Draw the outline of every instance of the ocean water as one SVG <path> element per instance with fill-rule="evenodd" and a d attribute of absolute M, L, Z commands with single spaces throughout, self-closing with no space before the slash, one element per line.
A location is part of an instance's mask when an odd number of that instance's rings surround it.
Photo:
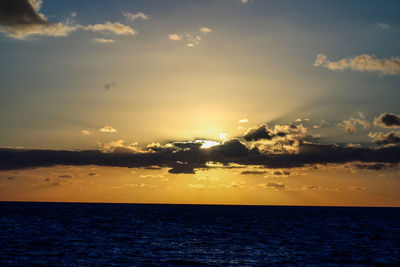
<path fill-rule="evenodd" d="M 139 204 L 97 204 L 75 203 L 28 203 L 0 202 L 0 266 L 161 266 L 177 265 L 184 266 L 196 265 L 207 266 L 232 265 L 245 266 L 278 265 L 371 266 L 376 265 L 391 266 L 400 265 L 400 208 L 306 207 L 276 206 L 161 205 Z"/>

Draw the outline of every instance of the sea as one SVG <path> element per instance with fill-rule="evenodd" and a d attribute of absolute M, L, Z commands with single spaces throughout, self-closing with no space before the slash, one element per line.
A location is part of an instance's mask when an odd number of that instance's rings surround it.
<path fill-rule="evenodd" d="M 131 204 L 16 202 L 0 202 L 0 266 L 255 266 L 400 266 L 400 208 L 338 207 L 205 205 Z"/>

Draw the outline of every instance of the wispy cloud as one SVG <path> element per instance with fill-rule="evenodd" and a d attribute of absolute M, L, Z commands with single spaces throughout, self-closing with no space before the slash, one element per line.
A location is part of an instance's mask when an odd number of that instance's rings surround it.
<path fill-rule="evenodd" d="M 168 37 L 170 40 L 177 41 L 185 40 L 187 43 L 186 42 L 187 47 L 194 47 L 200 44 L 202 41 L 204 37 L 203 35 L 213 31 L 209 28 L 205 27 L 201 27 L 200 29 L 200 33 L 184 33 L 186 34 L 175 33 L 169 34 Z"/>
<path fill-rule="evenodd" d="M 349 134 L 353 134 L 357 133 L 357 125 L 359 125 L 363 127 L 365 129 L 369 128 L 371 125 L 371 123 L 364 119 L 363 120 L 364 116 L 363 115 L 358 118 L 350 117 L 349 119 L 341 121 L 343 122 L 338 124 L 338 125 L 344 127 L 345 131 Z"/>
<path fill-rule="evenodd" d="M 106 23 L 100 24 L 95 24 L 84 26 L 81 27 L 85 30 L 91 31 L 110 32 L 111 32 L 118 35 L 135 35 L 136 31 L 131 27 L 127 25 L 125 25 L 119 22 L 115 22 L 113 23 L 109 21 L 104 22 Z"/>
<path fill-rule="evenodd" d="M 80 132 L 84 135 L 91 135 L 91 132 L 88 130 L 83 130 Z"/>
<path fill-rule="evenodd" d="M 121 11 L 124 17 L 129 20 L 133 21 L 138 19 L 147 20 L 149 19 L 149 16 L 143 13 L 144 12 L 133 13 L 122 11 Z"/>
<path fill-rule="evenodd" d="M 112 39 L 100 38 L 94 38 L 93 41 L 97 43 L 110 44 L 115 42 L 116 41 Z"/>
<path fill-rule="evenodd" d="M 237 122 L 242 124 L 243 123 L 247 123 L 250 121 L 246 118 L 242 119 Z"/>
<path fill-rule="evenodd" d="M 388 58 L 381 59 L 374 55 L 365 54 L 353 57 L 349 57 L 341 59 L 337 61 L 332 61 L 328 60 L 327 56 L 323 54 L 318 54 L 316 59 L 313 65 L 317 67 L 321 67 L 326 68 L 330 70 L 338 70 L 342 71 L 348 69 L 356 71 L 365 72 L 376 72 L 382 75 L 395 75 L 400 73 L 400 57 L 396 57 Z"/>

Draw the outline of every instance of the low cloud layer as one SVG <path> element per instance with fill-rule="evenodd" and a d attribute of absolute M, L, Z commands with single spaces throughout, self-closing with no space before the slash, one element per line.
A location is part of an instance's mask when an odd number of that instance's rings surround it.
<path fill-rule="evenodd" d="M 146 151 L 138 152 L 134 150 L 120 149 L 114 149 L 109 152 L 98 150 L 75 151 L 51 150 L 0 149 L 0 169 L 4 170 L 62 165 L 91 165 L 125 167 L 150 167 L 157 166 L 170 168 L 170 173 L 194 173 L 197 168 L 211 168 L 206 162 L 218 162 L 226 166 L 230 164 L 251 165 L 258 165 L 267 168 L 287 168 L 301 167 L 316 164 L 358 162 L 358 164 L 375 163 L 400 163 L 400 146 L 395 146 L 376 148 L 356 148 L 334 145 L 300 144 L 298 154 L 272 154 L 262 153 L 257 149 L 248 147 L 238 139 L 233 139 L 221 144 L 205 149 L 201 148 L 201 143 L 191 142 L 182 142 L 170 143 L 163 146 L 155 144 L 148 146 Z M 398 141 L 400 143 L 400 137 L 396 136 Z"/>
<path fill-rule="evenodd" d="M 400 73 L 400 57 L 394 57 L 381 59 L 374 55 L 365 54 L 357 56 L 344 58 L 337 61 L 330 61 L 325 54 L 318 54 L 316 59 L 313 65 L 317 67 L 321 67 L 326 68 L 330 70 L 337 70 L 342 71 L 348 69 L 355 71 L 364 72 L 374 72 L 378 73 L 382 75 L 396 75 Z"/>

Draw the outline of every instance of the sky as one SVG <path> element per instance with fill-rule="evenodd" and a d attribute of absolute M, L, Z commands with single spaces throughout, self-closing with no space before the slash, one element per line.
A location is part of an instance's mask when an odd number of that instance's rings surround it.
<path fill-rule="evenodd" d="M 3 0 L 0 7 L 0 200 L 17 201 L 45 201 L 281 205 L 378 206 L 400 206 L 400 27 L 400 3 L 396 1 L 319 1 L 206 0 L 202 1 L 174 0 L 112 1 L 42 0 Z"/>

